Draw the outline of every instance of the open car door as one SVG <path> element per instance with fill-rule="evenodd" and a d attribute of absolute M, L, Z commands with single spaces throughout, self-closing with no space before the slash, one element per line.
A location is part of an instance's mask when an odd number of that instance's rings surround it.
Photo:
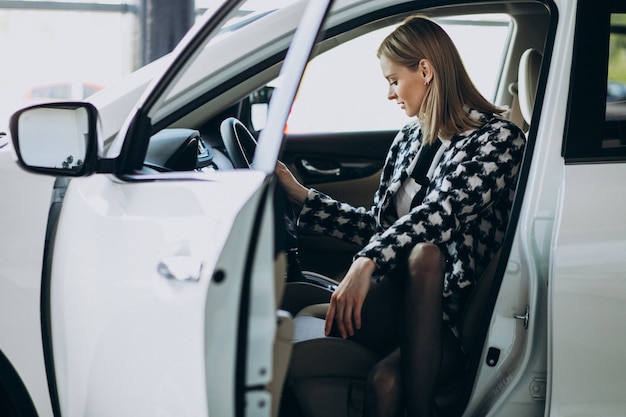
<path fill-rule="evenodd" d="M 156 134 L 201 105 L 209 108 L 225 87 L 245 82 L 245 72 L 254 70 L 254 61 L 247 62 L 244 47 L 238 68 L 218 68 L 226 53 L 238 54 L 220 43 L 240 27 L 274 12 L 248 13 L 243 2 L 230 0 L 212 10 L 180 43 L 171 66 L 149 89 L 115 139 L 98 138 L 97 109 L 86 103 L 45 104 L 18 112 L 12 119 L 13 140 L 23 168 L 43 174 L 72 177 L 57 215 L 52 215 L 44 276 L 42 310 L 49 387 L 56 416 L 222 416 L 275 415 L 286 363 L 274 363 L 274 350 L 291 346 L 288 326 L 281 341 L 277 322 L 288 322 L 290 318 L 278 311 L 280 288 L 286 272 L 281 203 L 276 194 L 274 168 L 280 150 L 286 119 L 311 50 L 331 2 L 318 0 L 293 6 L 295 18 L 306 17 L 282 44 L 292 43 L 282 66 L 283 82 L 274 94 L 266 125 L 257 147 L 251 169 L 161 172 L 146 164 L 147 148 Z M 46 136 L 44 147 L 38 139 Z"/>

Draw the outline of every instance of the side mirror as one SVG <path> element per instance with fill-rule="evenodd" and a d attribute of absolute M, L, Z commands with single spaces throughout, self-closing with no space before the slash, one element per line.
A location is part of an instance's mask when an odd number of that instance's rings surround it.
<path fill-rule="evenodd" d="M 10 127 L 13 144 L 20 164 L 26 170 L 37 173 L 58 176 L 86 176 L 92 174 L 95 170 L 97 159 L 97 122 L 98 114 L 96 108 L 88 103 L 70 102 L 40 104 L 23 109 L 15 113 L 11 118 Z"/>

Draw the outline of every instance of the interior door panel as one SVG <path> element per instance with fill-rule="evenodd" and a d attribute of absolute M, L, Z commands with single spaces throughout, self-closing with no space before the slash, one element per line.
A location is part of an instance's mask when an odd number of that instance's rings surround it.
<path fill-rule="evenodd" d="M 314 188 L 340 201 L 348 203 L 354 206 L 370 208 L 380 179 L 380 174 L 387 152 L 397 132 L 391 131 L 370 131 L 350 133 L 288 134 L 282 160 L 287 164 L 294 174 L 305 186 Z M 341 279 L 349 266 L 353 256 L 360 248 L 355 245 L 327 237 L 300 231 L 299 241 L 300 259 L 303 269 L 321 273 L 335 279 Z M 323 264 L 318 261 L 324 259 Z"/>

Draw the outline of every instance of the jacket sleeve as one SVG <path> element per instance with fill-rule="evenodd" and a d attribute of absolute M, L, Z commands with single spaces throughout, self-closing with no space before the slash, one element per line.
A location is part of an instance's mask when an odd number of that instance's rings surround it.
<path fill-rule="evenodd" d="M 446 167 L 436 179 L 434 185 L 421 204 L 412 209 L 408 214 L 400 218 L 389 228 L 381 234 L 373 238 L 357 255 L 367 257 L 373 260 L 378 268 L 377 274 L 384 275 L 396 266 L 399 258 L 407 254 L 417 243 L 428 242 L 440 245 L 448 243 L 463 224 L 474 220 L 504 192 L 508 194 L 515 185 L 525 143 L 524 135 L 519 129 L 503 121 L 497 121 L 492 127 L 472 141 L 475 145 L 466 147 L 457 153 L 450 161 L 446 161 Z"/>
<path fill-rule="evenodd" d="M 378 189 L 374 196 L 373 206 L 369 209 L 362 207 L 354 207 L 348 204 L 340 202 L 314 189 L 310 190 L 299 216 L 298 227 L 350 242 L 362 247 L 367 244 L 380 227 L 378 217 L 380 210 L 381 201 L 393 173 L 400 144 L 406 140 L 406 132 L 411 126 L 407 124 L 396 136 L 387 154 Z"/>
<path fill-rule="evenodd" d="M 319 233 L 353 243 L 362 247 L 367 243 L 377 227 L 374 212 L 374 207 L 368 210 L 363 207 L 356 208 L 348 204 L 340 202 L 314 189 L 310 189 L 305 203 L 298 219 L 298 226 L 304 229 Z"/>

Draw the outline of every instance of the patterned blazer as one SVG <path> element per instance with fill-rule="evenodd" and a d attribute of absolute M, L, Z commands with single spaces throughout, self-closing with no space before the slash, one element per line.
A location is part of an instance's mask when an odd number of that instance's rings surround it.
<path fill-rule="evenodd" d="M 365 256 L 373 260 L 377 266 L 377 274 L 384 278 L 400 262 L 406 260 L 411 249 L 418 243 L 429 242 L 437 244 L 446 256 L 446 272 L 444 280 L 444 318 L 448 319 L 459 309 L 463 295 L 485 268 L 502 243 L 517 182 L 518 174 L 526 141 L 523 132 L 514 124 L 498 116 L 469 110 L 470 117 L 483 123 L 480 127 L 454 136 L 434 172 L 424 200 L 406 215 L 398 218 L 393 201 L 403 182 L 410 174 L 407 170 L 422 143 L 422 132 L 418 121 L 410 122 L 397 134 L 388 153 L 371 209 L 353 207 L 335 200 L 314 189 L 310 190 L 299 217 L 299 227 L 351 242 L 364 247 L 355 256 Z"/>

